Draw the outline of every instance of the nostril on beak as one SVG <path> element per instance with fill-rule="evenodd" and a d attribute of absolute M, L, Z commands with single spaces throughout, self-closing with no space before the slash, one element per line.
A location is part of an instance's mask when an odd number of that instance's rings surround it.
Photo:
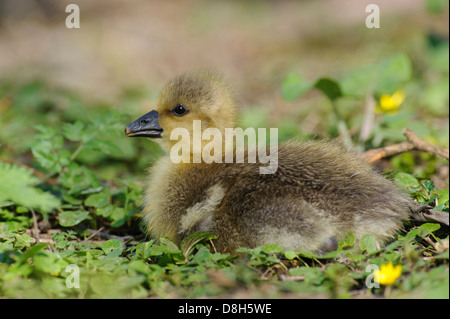
<path fill-rule="evenodd" d="M 153 110 L 134 121 L 128 124 L 125 129 L 125 134 L 130 137 L 161 137 L 162 128 L 159 126 L 158 119 L 158 112 Z"/>

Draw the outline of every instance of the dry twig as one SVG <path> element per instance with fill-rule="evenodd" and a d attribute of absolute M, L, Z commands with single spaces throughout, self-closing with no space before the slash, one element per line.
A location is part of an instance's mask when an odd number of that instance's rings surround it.
<path fill-rule="evenodd" d="M 409 129 L 407 129 L 409 128 L 405 129 L 403 133 L 410 142 L 414 145 L 417 150 L 424 151 L 439 157 L 449 160 L 449 149 L 444 147 L 438 146 L 425 141 L 421 139 Z"/>
<path fill-rule="evenodd" d="M 398 144 L 395 144 L 380 148 L 376 149 L 372 149 L 367 151 L 363 153 L 363 157 L 365 158 L 368 163 L 373 163 L 383 158 L 389 157 L 405 152 L 415 149 L 415 146 L 411 143 L 406 141 Z"/>
<path fill-rule="evenodd" d="M 426 152 L 445 159 L 449 160 L 449 149 L 444 147 L 438 146 L 428 142 L 421 139 L 408 128 L 404 130 L 404 134 L 408 141 L 403 142 L 396 144 L 390 145 L 382 148 L 374 149 L 364 152 L 363 156 L 368 163 L 373 163 L 381 159 L 399 154 L 405 152 L 413 150 L 417 150 Z"/>

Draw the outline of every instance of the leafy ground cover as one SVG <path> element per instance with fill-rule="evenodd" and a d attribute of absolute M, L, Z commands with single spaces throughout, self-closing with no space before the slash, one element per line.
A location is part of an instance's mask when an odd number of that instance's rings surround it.
<path fill-rule="evenodd" d="M 140 224 L 140 208 L 146 169 L 161 152 L 158 146 L 145 140 L 129 139 L 123 135 L 123 127 L 137 116 L 105 104 L 85 101 L 75 93 L 54 88 L 39 80 L 23 83 L 1 80 L 0 85 L 0 296 L 7 298 L 185 298 L 211 297 L 230 298 L 449 298 L 448 227 L 437 223 L 409 222 L 386 247 L 380 247 L 373 237 L 367 236 L 357 243 L 352 233 L 340 242 L 338 250 L 321 256 L 305 251 L 283 251 L 277 244 L 253 249 L 242 248 L 237 255 L 215 252 L 213 234 L 197 233 L 183 241 L 179 247 L 169 240 L 147 238 Z M 295 72 L 286 75 L 279 92 L 286 101 L 294 101 L 314 95 L 324 107 L 316 112 L 325 118 L 322 137 L 337 137 L 363 151 L 405 141 L 402 130 L 408 127 L 430 143 L 448 147 L 448 40 L 426 46 L 423 61 L 414 61 L 406 54 L 399 54 L 353 71 L 336 80 L 324 75 L 311 82 Z M 427 152 L 409 151 L 378 161 L 388 176 L 420 203 L 449 214 L 448 162 Z M 281 140 L 309 136 L 289 118 L 276 123 L 262 110 L 248 109 L 242 113 L 241 126 L 278 126 Z M 132 105 L 152 92 L 125 90 L 118 106 Z M 303 113 L 292 116 L 302 124 Z"/>

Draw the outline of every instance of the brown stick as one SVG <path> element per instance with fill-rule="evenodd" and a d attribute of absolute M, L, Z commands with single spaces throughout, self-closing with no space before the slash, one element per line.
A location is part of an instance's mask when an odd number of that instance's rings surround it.
<path fill-rule="evenodd" d="M 415 145 L 409 142 L 404 141 L 398 144 L 395 144 L 384 147 L 383 148 L 373 149 L 367 151 L 362 154 L 368 163 L 373 163 L 383 158 L 389 157 L 395 155 L 415 149 Z"/>
<path fill-rule="evenodd" d="M 406 137 L 416 148 L 416 149 L 427 152 L 436 156 L 449 160 L 449 149 L 444 147 L 438 146 L 425 141 L 421 139 L 409 129 L 407 128 L 406 128 L 403 133 Z"/>
<path fill-rule="evenodd" d="M 396 144 L 391 145 L 381 148 L 369 150 L 362 154 L 368 163 L 373 163 L 381 159 L 399 154 L 405 152 L 412 150 L 417 150 L 426 152 L 443 158 L 449 160 L 449 149 L 439 146 L 432 144 L 421 139 L 409 129 L 405 129 L 404 134 L 408 141 L 403 142 Z"/>
<path fill-rule="evenodd" d="M 109 239 L 118 239 L 124 242 L 125 242 L 133 238 L 135 238 L 134 237 L 130 235 L 124 236 L 119 236 L 110 234 L 100 231 L 98 231 L 103 229 L 103 227 L 102 227 L 98 230 L 95 230 L 87 228 L 85 230 L 92 234 L 89 237 L 89 239 L 94 236 L 99 236 L 100 238 L 108 240 Z"/>

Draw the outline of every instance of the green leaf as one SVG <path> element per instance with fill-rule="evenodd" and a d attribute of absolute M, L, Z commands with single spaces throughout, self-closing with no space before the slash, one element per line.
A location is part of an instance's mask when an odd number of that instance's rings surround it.
<path fill-rule="evenodd" d="M 287 75 L 282 84 L 281 89 L 281 94 L 284 99 L 288 101 L 292 101 L 313 88 L 314 84 L 304 79 L 295 73 L 292 72 Z"/>
<path fill-rule="evenodd" d="M 177 245 L 170 239 L 166 237 L 160 237 L 159 242 L 160 240 L 160 246 L 164 248 L 166 252 L 176 252 L 176 253 L 180 252 L 180 251 Z"/>
<path fill-rule="evenodd" d="M 342 93 L 347 96 L 351 96 L 364 97 L 372 90 L 376 75 L 376 68 L 372 66 L 366 66 L 354 70 L 350 72 L 340 80 L 340 84 L 342 89 Z"/>
<path fill-rule="evenodd" d="M 283 253 L 283 250 L 281 246 L 277 244 L 270 244 L 262 247 L 261 251 L 265 253 L 265 254 L 282 253 Z"/>
<path fill-rule="evenodd" d="M 32 185 L 40 181 L 27 169 L 6 163 L 0 162 L 0 175 L 1 179 L 0 188 L 0 202 L 9 200 L 19 205 L 36 209 L 39 209 L 45 212 L 48 212 L 60 206 L 60 201 L 50 193 L 41 191 L 41 190 L 33 187 Z"/>
<path fill-rule="evenodd" d="M 95 212 L 96 214 L 97 215 L 102 216 L 110 219 L 110 217 L 112 214 L 114 210 L 114 206 L 112 205 L 107 205 L 109 206 L 97 208 Z"/>
<path fill-rule="evenodd" d="M 60 136 L 56 136 L 49 139 L 45 139 L 41 140 L 37 143 L 31 148 L 32 153 L 35 158 L 42 167 L 47 169 L 51 172 L 55 173 L 61 171 L 63 165 L 67 164 L 70 157 L 70 152 L 61 148 L 63 144 L 63 138 Z"/>
<path fill-rule="evenodd" d="M 43 168 L 47 169 L 51 172 L 59 172 L 62 170 L 62 166 L 59 162 L 58 155 L 54 153 L 51 146 L 45 145 L 49 142 L 44 142 L 37 145 L 31 149 L 32 153 L 34 157 Z"/>
<path fill-rule="evenodd" d="M 31 237 L 25 234 L 16 233 L 14 236 L 15 240 L 14 245 L 15 248 L 29 248 L 31 245 L 35 240 Z"/>
<path fill-rule="evenodd" d="M 420 187 L 420 183 L 418 181 L 415 177 L 411 175 L 406 173 L 401 172 L 396 174 L 394 178 L 394 183 L 395 181 L 396 185 L 403 189 L 408 190 L 412 190 L 416 188 Z"/>
<path fill-rule="evenodd" d="M 124 247 L 124 243 L 118 239 L 114 238 L 112 239 L 110 239 L 104 242 L 101 247 L 102 249 L 107 255 L 114 251 L 114 255 L 117 256 L 119 256 L 123 251 Z"/>
<path fill-rule="evenodd" d="M 64 271 L 65 267 L 69 264 L 64 260 L 55 254 L 45 251 L 46 252 L 41 252 L 33 257 L 33 263 L 37 269 L 43 272 L 57 275 Z"/>
<path fill-rule="evenodd" d="M 332 101 L 342 96 L 341 90 L 339 84 L 339 83 L 334 80 L 327 78 L 322 78 L 318 80 L 317 80 L 315 84 L 314 85 L 315 88 L 321 91 Z"/>
<path fill-rule="evenodd" d="M 150 249 L 146 253 L 147 256 L 159 256 L 163 258 L 179 254 L 182 256 L 181 251 L 175 243 L 169 239 L 164 237 L 162 237 L 158 239 L 160 241 L 159 245 L 151 245 L 151 246 L 147 248 Z"/>
<path fill-rule="evenodd" d="M 208 267 L 212 267 L 214 265 L 214 261 L 212 259 L 213 254 L 212 254 L 208 248 L 204 246 L 200 246 L 198 250 L 193 257 L 190 264 L 195 265 L 204 265 Z M 187 256 L 184 257 L 187 258 Z"/>
<path fill-rule="evenodd" d="M 63 124 L 63 129 L 62 127 L 64 137 L 65 137 L 69 140 L 74 142 L 82 140 L 84 132 L 84 125 L 81 121 L 77 121 L 73 123 L 67 123 Z"/>
<path fill-rule="evenodd" d="M 85 203 L 86 206 L 97 207 L 105 207 L 109 202 L 109 194 L 106 192 L 101 192 L 99 193 L 90 195 L 86 198 Z"/>
<path fill-rule="evenodd" d="M 362 251 L 367 251 L 368 254 L 371 254 L 377 251 L 376 242 L 375 238 L 373 236 L 369 235 L 363 235 L 359 242 L 359 245 Z"/>
<path fill-rule="evenodd" d="M 297 257 L 297 253 L 296 252 L 291 250 L 288 250 L 284 252 L 285 257 L 290 260 L 292 260 Z"/>
<path fill-rule="evenodd" d="M 84 220 L 89 216 L 89 212 L 81 210 L 76 210 L 78 211 L 65 211 L 59 214 L 59 222 L 61 226 L 65 227 L 69 227 L 74 226 L 78 224 Z"/>
<path fill-rule="evenodd" d="M 71 155 L 72 155 L 70 151 L 65 149 L 59 149 L 57 152 L 58 163 L 65 167 L 66 165 L 67 167 L 70 163 L 70 161 Z"/>
<path fill-rule="evenodd" d="M 54 129 L 51 127 L 50 127 L 43 125 L 37 125 L 33 127 L 40 132 L 37 135 L 38 138 L 43 139 L 50 139 L 54 137 L 56 133 Z"/>
<path fill-rule="evenodd" d="M 356 241 L 356 239 L 353 233 L 349 233 L 342 239 L 341 239 L 338 245 L 338 250 L 343 248 L 352 247 L 353 247 Z"/>
<path fill-rule="evenodd" d="M 19 258 L 14 266 L 18 266 L 23 263 L 24 263 L 30 258 L 34 256 L 40 252 L 49 245 L 45 243 L 41 243 L 39 244 L 33 245 L 33 246 L 25 251 Z"/>
<path fill-rule="evenodd" d="M 13 232 L 23 230 L 30 228 L 33 224 L 32 218 L 29 218 L 29 213 L 18 215 L 19 214 L 4 209 L 0 209 L 0 236 L 6 232 L 12 231 Z"/>
<path fill-rule="evenodd" d="M 348 250 L 338 249 L 337 250 L 328 252 L 324 254 L 317 257 L 319 259 L 331 259 L 338 258 L 339 256 L 348 254 Z"/>
<path fill-rule="evenodd" d="M 417 237 L 419 233 L 419 229 L 417 228 L 415 228 L 411 230 L 406 234 L 405 239 L 410 240 L 415 239 L 416 235 Z"/>
<path fill-rule="evenodd" d="M 405 82 L 411 78 L 412 72 L 412 68 L 410 60 L 405 54 L 399 54 L 391 58 L 383 61 L 377 66 L 377 74 L 375 90 L 375 94 L 392 94 Z"/>
<path fill-rule="evenodd" d="M 357 69 L 348 73 L 340 82 L 343 94 L 349 96 L 356 96 L 363 97 L 370 93 L 371 94 L 375 93 L 379 95 L 384 94 L 391 94 L 398 90 L 402 84 L 411 78 L 412 72 L 411 62 L 405 54 L 398 54 L 398 55 L 368 66 Z"/>
<path fill-rule="evenodd" d="M 422 187 L 428 192 L 430 193 L 431 192 L 435 189 L 435 185 L 434 184 L 431 180 L 427 180 L 422 183 Z"/>
<path fill-rule="evenodd" d="M 112 224 L 111 222 L 111 227 L 119 227 L 123 225 L 130 216 L 131 216 L 132 212 L 128 213 L 126 212 L 124 208 L 120 207 L 114 207 L 114 208 L 111 214 Z"/>
<path fill-rule="evenodd" d="M 418 235 L 423 238 L 429 235 L 435 231 L 439 229 L 440 229 L 440 225 L 436 223 L 427 223 L 420 225 L 418 228 Z"/>
<path fill-rule="evenodd" d="M 99 181 L 91 170 L 84 166 L 80 166 L 73 162 L 67 167 L 67 172 L 60 177 L 62 184 L 65 188 L 69 189 L 69 195 L 76 195 L 91 189 L 96 189 L 102 186 Z"/>
<path fill-rule="evenodd" d="M 153 239 L 150 240 L 150 241 L 142 243 L 137 244 L 136 247 L 136 256 L 145 260 L 150 256 L 151 249 L 154 244 L 155 240 Z"/>
<path fill-rule="evenodd" d="M 400 239 L 401 240 L 397 240 L 391 243 L 383 249 L 387 252 L 388 252 L 392 251 L 402 244 L 402 240 Z"/>
<path fill-rule="evenodd" d="M 298 255 L 298 256 L 307 258 L 311 259 L 319 257 L 317 255 L 307 250 L 303 249 L 299 249 L 297 253 Z"/>
<path fill-rule="evenodd" d="M 110 154 L 120 154 L 120 150 L 116 145 L 111 142 L 106 140 L 98 139 L 94 140 L 94 139 L 86 143 L 86 148 L 92 149 L 103 153 Z"/>

